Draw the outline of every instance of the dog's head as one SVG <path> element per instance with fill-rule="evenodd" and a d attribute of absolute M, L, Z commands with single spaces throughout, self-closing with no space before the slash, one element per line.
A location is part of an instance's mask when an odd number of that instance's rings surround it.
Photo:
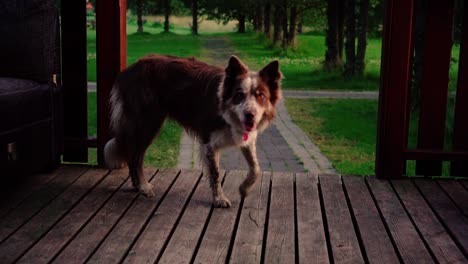
<path fill-rule="evenodd" d="M 280 83 L 282 75 L 279 69 L 279 62 L 275 60 L 271 62 L 258 72 L 251 71 L 235 56 L 231 56 L 225 71 L 225 78 L 220 91 L 221 109 L 225 118 L 229 123 L 233 123 L 242 128 L 244 133 L 248 133 L 257 130 L 261 131 L 265 129 L 275 116 L 275 107 L 277 103 L 281 98 L 281 92 Z"/>

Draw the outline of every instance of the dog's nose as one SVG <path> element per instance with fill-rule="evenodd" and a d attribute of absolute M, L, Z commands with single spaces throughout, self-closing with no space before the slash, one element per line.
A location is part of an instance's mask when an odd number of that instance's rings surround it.
<path fill-rule="evenodd" d="M 245 118 L 247 122 L 252 122 L 254 119 L 254 114 L 252 113 L 245 113 Z"/>

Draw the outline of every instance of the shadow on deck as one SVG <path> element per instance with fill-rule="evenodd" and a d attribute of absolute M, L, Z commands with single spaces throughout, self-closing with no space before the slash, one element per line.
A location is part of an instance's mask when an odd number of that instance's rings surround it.
<path fill-rule="evenodd" d="M 0 263 L 41 263 L 46 262 L 69 263 L 95 262 L 104 263 L 128 262 L 205 263 L 224 262 L 243 263 L 316 263 L 341 262 L 358 263 L 368 262 L 395 263 L 466 263 L 468 254 L 468 181 L 409 179 L 388 181 L 350 176 L 322 175 L 265 172 L 248 197 L 241 202 L 237 189 L 246 173 L 241 171 L 227 171 L 224 178 L 224 189 L 233 206 L 229 209 L 212 209 L 211 194 L 207 181 L 200 171 L 167 169 L 146 169 L 145 173 L 156 187 L 156 197 L 146 199 L 133 191 L 126 170 L 111 171 L 79 166 L 63 166 L 54 173 L 36 175 L 1 194 L 0 213 Z"/>

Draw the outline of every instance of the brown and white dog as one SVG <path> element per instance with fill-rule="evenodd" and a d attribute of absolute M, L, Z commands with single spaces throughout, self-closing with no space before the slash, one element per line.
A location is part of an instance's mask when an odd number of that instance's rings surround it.
<path fill-rule="evenodd" d="M 274 60 L 258 72 L 250 71 L 235 55 L 230 58 L 226 69 L 211 66 L 197 60 L 159 55 L 150 55 L 142 58 L 122 72 L 117 78 L 111 94 L 111 126 L 114 136 L 105 146 L 105 160 L 108 168 L 118 168 L 128 164 L 130 174 L 134 187 L 147 196 L 154 196 L 152 185 L 148 182 L 143 173 L 143 160 L 145 152 L 167 117 L 176 121 L 186 129 L 189 133 L 197 138 L 200 144 L 200 155 L 208 175 L 213 195 L 214 207 L 230 207 L 230 202 L 225 196 L 222 189 L 219 174 L 220 149 L 234 145 L 240 148 L 249 166 L 248 176 L 239 188 L 241 196 L 245 197 L 261 172 L 256 157 L 256 136 L 269 125 L 275 116 L 275 106 L 281 97 L 280 81 L 282 77 L 278 61 Z"/>

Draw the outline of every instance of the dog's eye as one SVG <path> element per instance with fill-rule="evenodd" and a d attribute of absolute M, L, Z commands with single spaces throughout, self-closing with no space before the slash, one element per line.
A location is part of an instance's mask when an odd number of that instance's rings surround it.
<path fill-rule="evenodd" d="M 257 92 L 255 95 L 257 100 L 260 104 L 263 104 L 265 101 L 265 94 L 261 92 Z"/>
<path fill-rule="evenodd" d="M 241 102 L 244 98 L 245 95 L 241 92 L 239 92 L 235 94 L 234 98 L 234 102 L 238 102 L 237 103 Z"/>

